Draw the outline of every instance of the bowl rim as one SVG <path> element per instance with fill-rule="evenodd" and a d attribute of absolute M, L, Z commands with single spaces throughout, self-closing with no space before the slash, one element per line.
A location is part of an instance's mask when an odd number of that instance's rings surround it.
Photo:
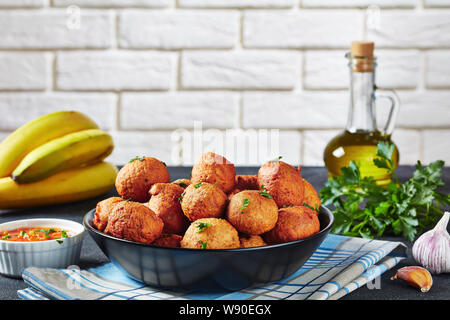
<path fill-rule="evenodd" d="M 128 240 L 114 237 L 104 233 L 96 229 L 91 225 L 92 221 L 88 221 L 89 215 L 95 212 L 95 208 L 86 213 L 83 218 L 83 224 L 87 231 L 94 233 L 102 237 L 111 239 L 115 241 L 122 242 L 135 246 L 152 248 L 160 250 L 173 250 L 187 252 L 199 252 L 203 253 L 212 252 L 241 252 L 246 251 L 267 250 L 280 247 L 284 247 L 295 246 L 299 244 L 322 236 L 330 231 L 334 223 L 334 216 L 331 210 L 321 204 L 319 214 L 326 214 L 329 218 L 329 223 L 323 229 L 311 236 L 298 240 L 277 244 L 255 247 L 227 249 L 212 249 L 184 248 L 161 246 L 151 244 L 147 244 Z"/>
<path fill-rule="evenodd" d="M 65 238 L 61 238 L 65 240 L 73 238 L 78 237 L 84 234 L 86 230 L 83 224 L 79 223 L 75 221 L 66 219 L 48 218 L 34 218 L 30 219 L 22 219 L 14 220 L 6 222 L 0 224 L 0 228 L 6 225 L 14 223 L 41 222 L 46 224 L 50 224 L 53 222 L 57 223 L 64 224 L 72 225 L 74 227 L 67 227 L 71 230 L 75 232 L 74 234 Z M 55 239 L 39 241 L 14 241 L 2 240 L 0 237 L 0 244 L 5 243 L 9 245 L 25 245 L 32 246 L 32 245 L 36 246 L 41 245 L 44 243 L 50 243 L 55 242 L 62 239 Z"/>

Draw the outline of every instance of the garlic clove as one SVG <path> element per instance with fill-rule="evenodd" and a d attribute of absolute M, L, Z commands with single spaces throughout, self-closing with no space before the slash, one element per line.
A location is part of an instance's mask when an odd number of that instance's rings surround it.
<path fill-rule="evenodd" d="M 445 212 L 443 216 L 433 230 L 428 231 L 419 237 L 413 245 L 412 252 L 414 259 L 421 265 L 435 274 L 450 272 L 450 236 L 447 231 L 447 227 L 450 216 L 450 212 Z"/>
<path fill-rule="evenodd" d="M 404 267 L 398 270 L 396 274 L 390 280 L 394 280 L 398 278 L 403 280 L 415 287 L 420 288 L 422 292 L 428 292 L 433 284 L 433 280 L 431 275 L 429 271 L 421 267 L 415 266 L 409 267 Z"/>

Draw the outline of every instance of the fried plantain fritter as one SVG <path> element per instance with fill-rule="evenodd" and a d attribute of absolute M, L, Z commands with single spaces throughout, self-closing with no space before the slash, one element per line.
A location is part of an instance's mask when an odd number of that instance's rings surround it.
<path fill-rule="evenodd" d="M 118 238 L 149 244 L 151 243 L 161 236 L 163 228 L 163 222 L 153 211 L 143 204 L 129 201 L 123 201 L 115 205 L 109 216 L 107 225 L 104 231 L 105 233 Z"/>
<path fill-rule="evenodd" d="M 241 248 L 248 248 L 255 247 L 266 246 L 267 244 L 260 235 L 241 235 L 239 239 L 240 239 Z"/>
<path fill-rule="evenodd" d="M 196 184 L 192 184 L 186 188 L 182 197 L 181 207 L 183 212 L 190 221 L 194 221 L 203 218 L 217 218 L 222 217 L 227 205 L 227 195 L 216 185 L 204 182 L 201 182 Z"/>
<path fill-rule="evenodd" d="M 178 247 L 178 248 L 182 245 L 180 244 L 183 237 L 181 235 L 173 234 L 163 234 L 163 235 L 152 243 L 154 245 L 166 247 Z"/>
<path fill-rule="evenodd" d="M 234 187 L 235 181 L 235 166 L 225 158 L 212 152 L 208 152 L 201 155 L 199 159 L 194 165 L 192 171 L 192 175 L 191 180 L 192 184 L 196 184 L 202 182 L 207 182 L 212 184 L 217 183 L 218 186 L 226 193 L 230 192 Z"/>
<path fill-rule="evenodd" d="M 280 209 L 278 215 L 278 221 L 273 229 L 263 235 L 265 241 L 269 244 L 274 244 L 288 242 L 303 239 L 310 236 L 320 231 L 320 223 L 317 215 L 314 210 L 304 206 L 293 206 L 295 207 L 284 208 Z"/>
<path fill-rule="evenodd" d="M 183 188 L 184 189 L 191 184 L 191 180 L 187 179 L 178 179 L 170 183 L 176 184 Z"/>
<path fill-rule="evenodd" d="M 237 230 L 226 220 L 217 218 L 203 218 L 191 223 L 184 236 L 181 242 L 181 248 L 207 249 L 232 249 L 241 247 Z"/>
<path fill-rule="evenodd" d="M 247 190 L 236 194 L 231 199 L 227 209 L 226 218 L 239 232 L 251 235 L 258 235 L 266 232 L 272 229 L 275 225 L 278 218 L 278 208 L 276 203 L 273 199 L 262 196 L 258 190 Z"/>
<path fill-rule="evenodd" d="M 321 205 L 321 201 L 319 196 L 318 194 L 314 188 L 309 182 L 304 179 L 303 178 L 304 186 L 304 201 L 303 199 L 304 204 L 308 205 L 313 208 L 314 208 L 317 214 L 319 209 Z"/>
<path fill-rule="evenodd" d="M 108 219 L 111 212 L 114 206 L 118 203 L 122 201 L 124 201 L 124 199 L 119 197 L 112 197 L 107 199 L 106 199 L 97 203 L 94 218 L 92 222 L 95 228 L 100 231 L 104 231 L 108 222 Z"/>
<path fill-rule="evenodd" d="M 303 205 L 304 191 L 304 187 L 303 180 L 300 174 L 300 166 L 298 171 L 290 165 L 281 161 L 270 161 L 261 167 L 258 172 L 258 185 L 263 188 L 273 197 L 279 208 L 284 206 L 299 205 Z"/>
<path fill-rule="evenodd" d="M 258 179 L 257 175 L 236 175 L 235 180 L 235 184 L 234 188 L 236 189 L 245 190 L 258 190 L 261 188 L 258 184 Z"/>
<path fill-rule="evenodd" d="M 183 234 L 189 225 L 189 221 L 184 214 L 181 208 L 180 198 L 185 189 L 176 184 L 170 183 L 156 183 L 151 188 L 149 192 L 151 196 L 150 201 L 146 204 L 164 223 L 163 233 L 168 234 Z"/>
<path fill-rule="evenodd" d="M 115 184 L 118 194 L 124 199 L 140 202 L 147 202 L 150 197 L 149 191 L 152 185 L 156 183 L 168 183 L 170 180 L 170 175 L 166 166 L 163 162 L 155 158 L 149 157 L 141 157 L 143 158 L 136 157 L 119 170 Z"/>

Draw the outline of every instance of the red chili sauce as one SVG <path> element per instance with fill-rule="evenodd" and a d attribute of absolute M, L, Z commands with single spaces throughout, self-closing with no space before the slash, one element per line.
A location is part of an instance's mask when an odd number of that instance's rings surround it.
<path fill-rule="evenodd" d="M 52 240 L 70 237 L 71 235 L 69 231 L 54 227 L 35 227 L 31 228 L 18 228 L 13 230 L 0 232 L 0 239 L 10 241 L 24 241 L 28 242 L 41 241 Z"/>

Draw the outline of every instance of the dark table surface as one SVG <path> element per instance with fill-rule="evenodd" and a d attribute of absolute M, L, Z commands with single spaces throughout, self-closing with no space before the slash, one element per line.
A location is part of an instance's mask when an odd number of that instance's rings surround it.
<path fill-rule="evenodd" d="M 384 273 L 379 280 L 379 289 L 369 289 L 365 286 L 358 289 L 342 298 L 346 300 L 390 300 L 441 299 L 450 300 L 450 274 L 437 275 L 433 277 L 434 282 L 430 292 L 422 293 L 417 289 L 411 287 L 401 281 L 391 281 L 390 279 L 401 266 L 417 265 L 411 256 L 411 243 L 403 239 L 394 237 L 385 237 L 384 240 L 400 241 L 408 245 L 408 258 L 402 261 L 394 268 Z M 94 208 L 97 202 L 108 197 L 115 195 L 115 190 L 97 198 L 79 202 L 36 209 L 30 209 L 18 211 L 0 211 L 0 223 L 18 219 L 37 218 L 55 218 L 68 219 L 81 223 L 85 213 Z M 79 264 L 80 268 L 88 268 L 97 266 L 108 261 L 108 259 L 97 246 L 91 237 L 87 234 L 84 240 Z M 0 276 L 0 300 L 18 299 L 17 290 L 27 287 L 22 280 Z M 327 179 L 327 170 L 322 167 L 302 167 L 302 176 L 310 182 L 318 190 L 323 187 Z M 189 177 L 190 168 L 184 167 L 169 167 L 172 180 Z M 404 181 L 411 177 L 414 167 L 406 166 L 400 166 L 397 171 L 400 180 Z M 447 185 L 442 191 L 447 194 L 450 192 L 450 168 L 448 167 L 442 171 Z M 253 167 L 237 167 L 237 174 L 255 174 L 259 168 Z"/>

